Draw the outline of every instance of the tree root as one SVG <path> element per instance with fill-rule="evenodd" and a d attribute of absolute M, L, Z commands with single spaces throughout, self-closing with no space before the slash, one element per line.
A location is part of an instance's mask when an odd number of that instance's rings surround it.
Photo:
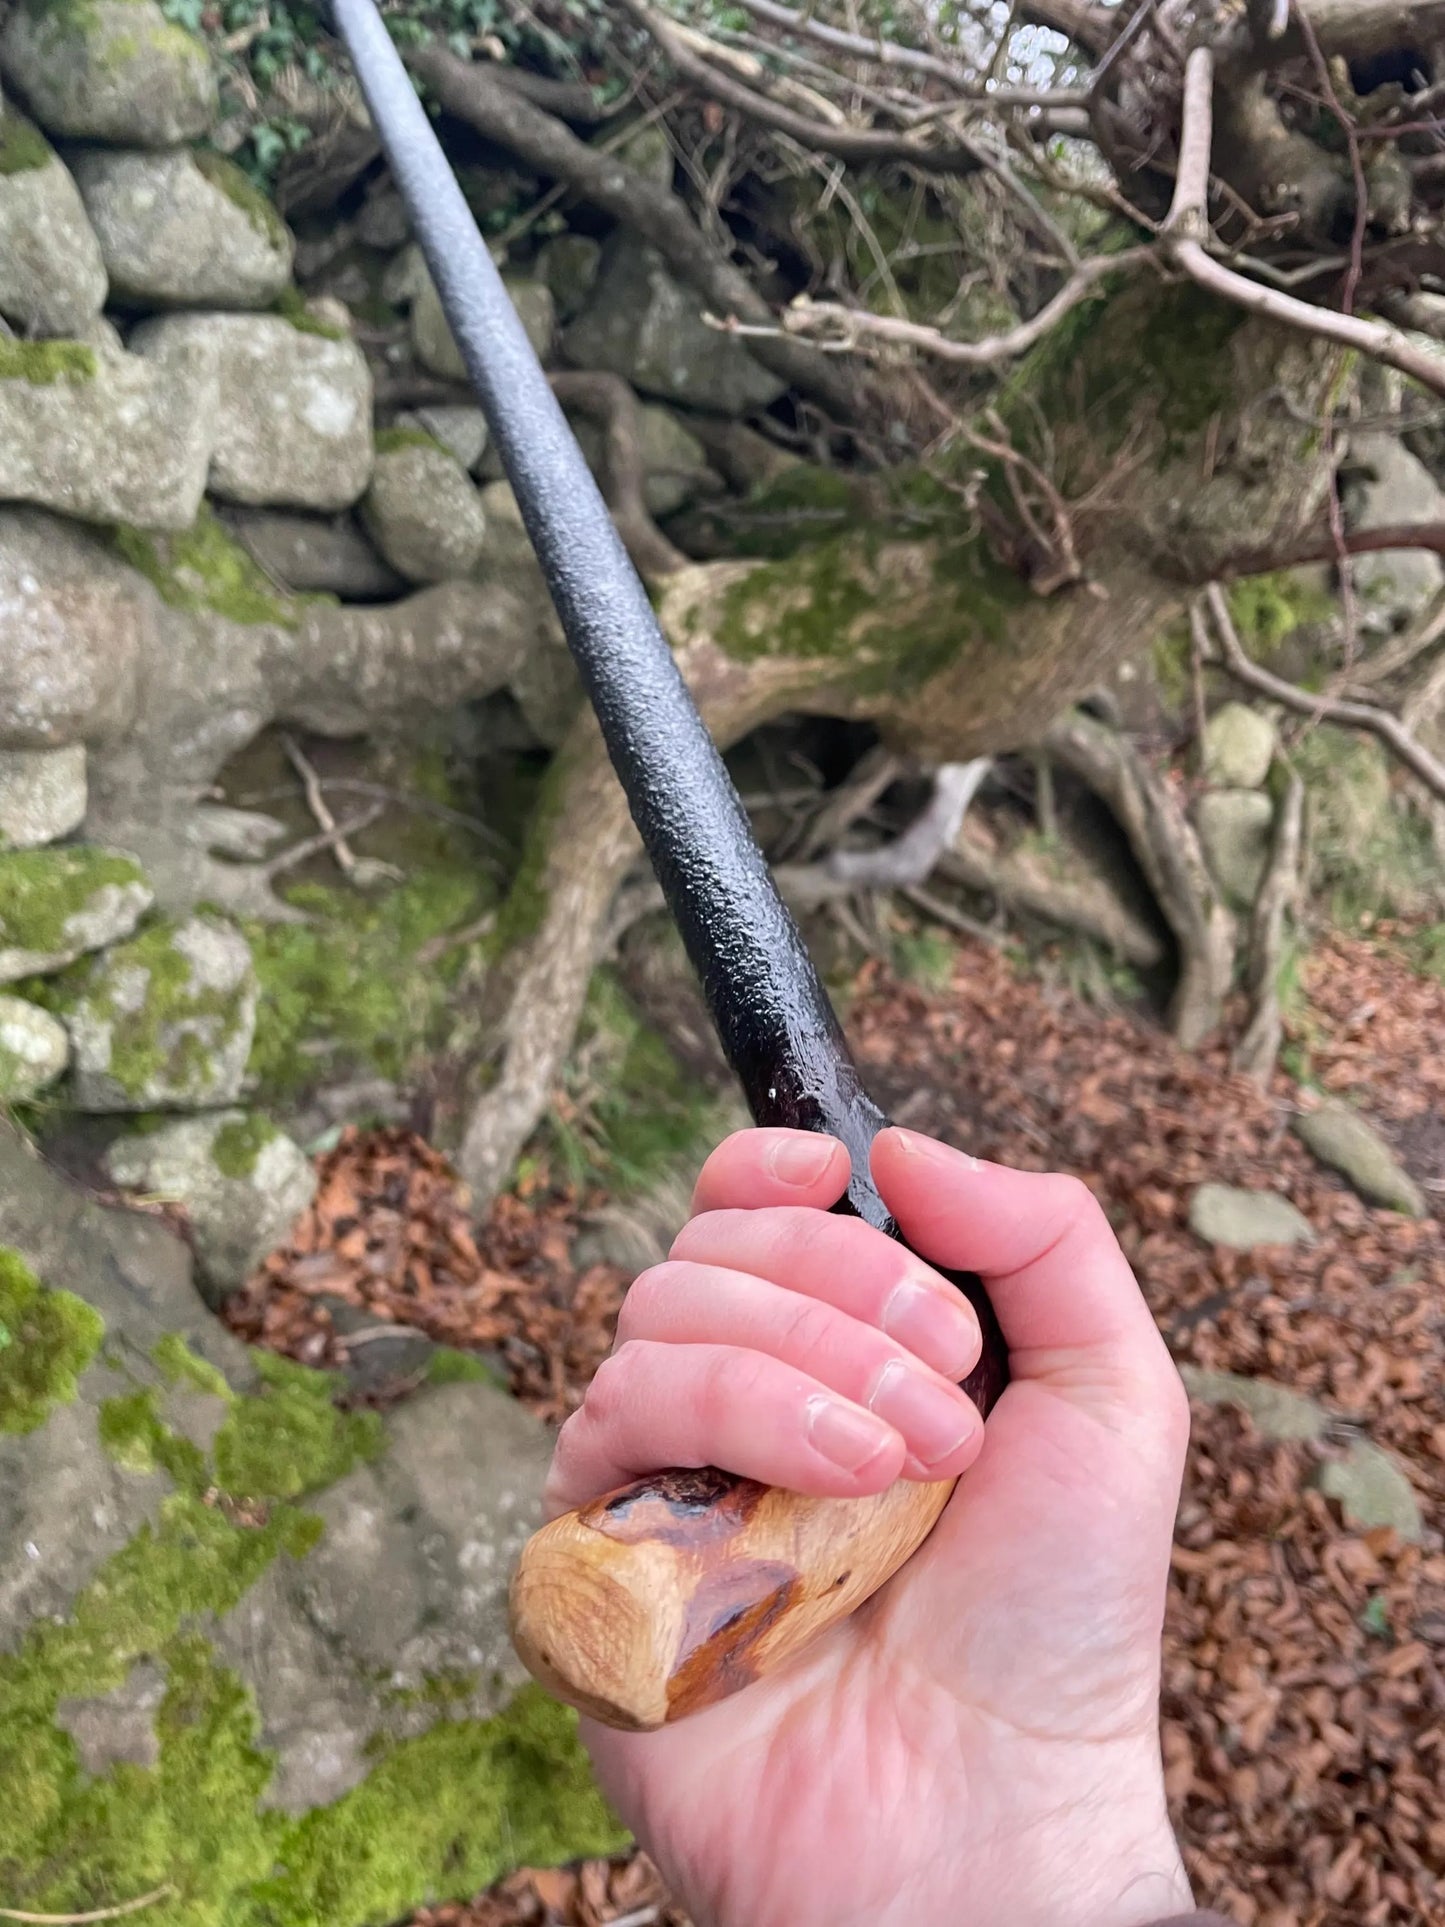
<path fill-rule="evenodd" d="M 1233 1067 L 1264 1086 L 1269 1080 L 1283 1039 L 1278 984 L 1288 917 L 1298 898 L 1303 831 L 1305 792 L 1301 779 L 1292 772 L 1278 812 L 1268 867 L 1255 900 L 1249 935 L 1246 987 L 1252 1009 L 1248 1024 L 1232 1055 Z"/>

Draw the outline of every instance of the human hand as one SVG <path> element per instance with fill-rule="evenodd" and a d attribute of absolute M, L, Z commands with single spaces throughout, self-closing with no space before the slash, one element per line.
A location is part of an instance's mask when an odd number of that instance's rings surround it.
<path fill-rule="evenodd" d="M 1192 1904 L 1165 1808 L 1158 1730 L 1161 1619 L 1189 1416 L 1182 1385 L 1098 1204 L 1077 1180 L 992 1167 L 910 1132 L 888 1129 L 873 1143 L 872 1174 L 912 1251 L 858 1220 L 826 1213 L 847 1186 L 848 1153 L 832 1139 L 781 1130 L 740 1131 L 711 1154 L 669 1261 L 640 1275 L 623 1306 L 615 1349 L 560 1436 L 547 1492 L 554 1515 L 664 1465 L 711 1465 L 810 1495 L 861 1498 L 904 1478 L 963 1476 L 931 1537 L 881 1593 L 778 1673 L 678 1725 L 639 1735 L 582 1723 L 603 1786 L 702 1927 L 1139 1927 Z M 960 1293 L 920 1260 L 983 1274 L 1009 1348 L 1012 1379 L 984 1429 L 956 1386 L 981 1349 L 976 1317 Z"/>

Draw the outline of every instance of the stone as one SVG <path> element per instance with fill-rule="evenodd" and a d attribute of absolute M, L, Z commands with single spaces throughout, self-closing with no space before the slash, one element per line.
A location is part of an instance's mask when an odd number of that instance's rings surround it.
<path fill-rule="evenodd" d="M 783 392 L 785 384 L 751 358 L 741 341 L 708 326 L 703 319 L 706 301 L 671 277 L 660 255 L 622 229 L 607 245 L 596 289 L 585 311 L 566 330 L 562 344 L 567 361 L 580 369 L 604 369 L 621 375 L 645 394 L 729 416 L 741 416 L 765 407 Z"/>
<path fill-rule="evenodd" d="M 404 592 L 406 583 L 383 559 L 350 514 L 324 518 L 299 512 L 232 508 L 223 517 L 227 525 L 267 575 L 297 594 L 330 593 L 349 601 L 366 602 L 388 600 Z"/>
<path fill-rule="evenodd" d="M 1184 1364 L 1178 1368 L 1189 1395 L 1208 1406 L 1228 1405 L 1247 1413 L 1262 1436 L 1270 1440 L 1310 1442 L 1323 1438 L 1332 1422 L 1330 1413 L 1317 1402 L 1273 1381 Z"/>
<path fill-rule="evenodd" d="M 1273 805 L 1268 795 L 1253 790 L 1223 789 L 1206 793 L 1196 804 L 1195 820 L 1208 868 L 1232 908 L 1245 911 L 1252 905 L 1267 866 L 1270 851 Z"/>
<path fill-rule="evenodd" d="M 86 954 L 129 936 L 154 898 L 150 886 L 132 856 L 90 845 L 0 853 L 0 983 L 57 971 Z"/>
<path fill-rule="evenodd" d="M 372 482 L 361 508 L 363 522 L 384 559 L 400 574 L 415 583 L 439 582 L 468 574 L 483 552 L 487 526 L 479 493 L 451 454 L 425 436 L 390 446 L 384 436 L 376 459 Z"/>
<path fill-rule="evenodd" d="M 514 494 L 509 484 L 500 480 L 482 489 L 481 496 L 487 521 L 487 541 L 473 576 L 488 595 L 512 594 L 534 613 L 530 633 L 508 678 L 508 688 L 537 740 L 552 748 L 559 746 L 585 700 L 573 660 L 552 606 Z"/>
<path fill-rule="evenodd" d="M 87 804 L 86 749 L 78 743 L 54 750 L 0 750 L 0 850 L 39 848 L 72 833 L 84 819 Z"/>
<path fill-rule="evenodd" d="M 71 173 L 36 129 L 11 106 L 0 109 L 0 313 L 26 336 L 69 336 L 83 329 L 101 313 L 107 295 L 107 279 L 100 248 Z"/>
<path fill-rule="evenodd" d="M 1426 1201 L 1422 1190 L 1405 1171 L 1384 1139 L 1359 1113 L 1342 1104 L 1327 1104 L 1294 1118 L 1295 1131 L 1318 1161 L 1342 1174 L 1365 1200 L 1416 1218 L 1426 1215 Z"/>
<path fill-rule="evenodd" d="M 218 113 L 218 82 L 205 43 L 168 20 L 155 0 L 84 0 L 84 4 L 56 5 L 53 0 L 18 0 L 0 37 L 0 71 L 26 98 L 36 118 L 52 134 L 156 149 L 200 137 L 209 131 Z"/>
<path fill-rule="evenodd" d="M 51 1086 L 65 1072 L 70 1056 L 69 1038 L 64 1026 L 45 1010 L 21 998 L 0 993 L 0 1103 L 27 1102 Z"/>
<path fill-rule="evenodd" d="M 215 916 L 197 914 L 181 922 L 163 921 L 104 952 L 61 1013 L 72 1038 L 74 1103 L 79 1110 L 103 1113 L 205 1108 L 234 1103 L 240 1093 L 255 1027 L 257 983 L 249 946 L 236 926 Z"/>
<path fill-rule="evenodd" d="M 399 427 L 415 427 L 441 444 L 466 471 L 475 471 L 487 447 L 489 435 L 487 420 L 480 408 L 464 405 L 435 404 L 417 409 L 413 414 L 398 418 Z"/>
<path fill-rule="evenodd" d="M 638 409 L 639 447 L 644 471 L 644 499 L 649 512 L 657 518 L 673 514 L 703 494 L 716 494 L 724 489 L 721 480 L 709 466 L 704 448 L 670 409 L 646 403 Z M 604 432 L 596 423 L 579 416 L 573 422 L 574 432 L 593 471 L 602 480 L 606 473 L 606 445 Z"/>
<path fill-rule="evenodd" d="M 1405 1469 L 1395 1455 L 1369 1441 L 1359 1439 L 1340 1458 L 1328 1460 L 1319 1472 L 1319 1490 L 1339 1503 L 1346 1526 L 1363 1531 L 1384 1527 L 1391 1528 L 1407 1541 L 1417 1542 L 1423 1537 L 1423 1520 L 1419 1501 Z"/>
<path fill-rule="evenodd" d="M 94 1874 L 141 1839 L 159 1869 L 184 1871 L 187 1915 L 199 1920 L 398 1920 L 440 1894 L 485 1886 L 511 1869 L 615 1851 L 623 1842 L 592 1781 L 570 1717 L 524 1682 L 506 1634 L 506 1584 L 520 1544 L 540 1520 L 548 1432 L 468 1358 L 441 1353 L 434 1381 L 385 1416 L 337 1409 L 330 1378 L 244 1346 L 211 1315 L 193 1286 L 188 1249 L 156 1216 L 100 1207 L 61 1178 L 0 1124 L 0 1306 L 19 1339 L 5 1350 L 43 1394 L 21 1433 L 10 1418 L 0 1369 L 0 1635 L 11 1698 L 24 1704 L 21 1819 L 1 1818 L 11 1896 L 62 1910 L 107 1899 Z M 34 1812 L 45 1813 L 43 1839 L 30 1840 Z M 14 1723 L 0 1737 L 12 1765 Z"/>
<path fill-rule="evenodd" d="M 1427 467 L 1393 433 L 1369 432 L 1351 437 L 1346 466 L 1352 477 L 1345 491 L 1346 522 L 1350 532 L 1400 524 L 1435 522 L 1445 516 L 1445 494 Z M 1364 615 L 1377 630 L 1388 631 L 1408 623 L 1445 585 L 1445 565 L 1432 550 L 1393 550 L 1354 558 L 1353 577 Z"/>
<path fill-rule="evenodd" d="M 1231 700 L 1215 711 L 1206 724 L 1202 759 L 1204 776 L 1209 783 L 1219 788 L 1253 790 L 1265 785 L 1278 740 L 1273 722 L 1254 707 Z"/>
<path fill-rule="evenodd" d="M 104 1170 L 116 1185 L 177 1202 L 184 1208 L 191 1229 L 202 1293 L 215 1310 L 282 1241 L 316 1194 L 316 1174 L 309 1160 L 294 1141 L 263 1116 L 238 1110 L 228 1110 L 169 1123 L 157 1130 L 114 1140 L 103 1157 Z"/>
<path fill-rule="evenodd" d="M 149 306 L 258 308 L 270 305 L 290 283 L 294 250 L 291 234 L 275 208 L 234 163 L 218 155 L 178 148 L 160 153 L 94 150 L 78 153 L 73 162 L 76 180 L 99 245 L 114 298 Z"/>
<path fill-rule="evenodd" d="M 402 196 L 389 173 L 382 173 L 369 182 L 355 222 L 356 237 L 367 246 L 390 252 L 400 248 L 411 238 L 410 219 Z"/>
<path fill-rule="evenodd" d="M 200 356 L 213 372 L 216 388 L 207 487 L 219 498 L 248 505 L 338 510 L 352 505 L 366 489 L 372 465 L 372 378 L 364 354 L 353 340 L 314 331 L 323 324 L 297 325 L 280 315 L 203 314 L 166 316 L 143 323 L 131 336 L 131 351 L 162 372 Z"/>
<path fill-rule="evenodd" d="M 608 140 L 610 150 L 631 170 L 653 184 L 670 189 L 673 182 L 675 163 L 672 144 L 666 128 L 660 120 L 648 120 L 641 123 L 614 146 L 615 135 L 610 129 L 601 137 Z"/>
<path fill-rule="evenodd" d="M 193 523 L 205 488 L 212 443 L 215 385 L 213 366 L 191 344 L 182 347 L 164 368 L 118 349 L 103 334 L 93 340 L 0 342 L 0 501 L 30 502 L 87 522 L 179 529 Z"/>
<path fill-rule="evenodd" d="M 423 278 L 414 298 L 411 313 L 411 339 L 417 358 L 431 374 L 460 383 L 469 383 L 469 376 L 442 309 L 439 293 L 423 265 Z M 533 349 L 544 362 L 550 354 L 555 330 L 555 314 L 550 291 L 542 282 L 506 274 L 502 277 Z"/>
<path fill-rule="evenodd" d="M 1204 1242 L 1239 1250 L 1251 1250 L 1259 1247 L 1313 1242 L 1314 1232 L 1308 1220 L 1285 1198 L 1269 1191 L 1253 1191 L 1216 1183 L 1205 1183 L 1197 1188 L 1189 1201 L 1188 1216 L 1190 1227 Z"/>
<path fill-rule="evenodd" d="M 382 277 L 381 288 L 382 299 L 389 305 L 399 308 L 409 308 L 419 295 L 430 277 L 419 245 L 412 241 L 401 249 L 387 265 Z"/>
<path fill-rule="evenodd" d="M 596 284 L 602 257 L 601 244 L 590 236 L 564 232 L 546 242 L 537 256 L 536 271 L 551 291 L 558 320 L 564 325 L 574 319 L 585 307 Z"/>

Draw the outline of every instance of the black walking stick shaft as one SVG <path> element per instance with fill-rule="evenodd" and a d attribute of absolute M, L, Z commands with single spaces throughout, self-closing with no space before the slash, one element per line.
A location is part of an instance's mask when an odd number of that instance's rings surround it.
<path fill-rule="evenodd" d="M 688 692 L 646 593 L 478 230 L 426 114 L 372 0 L 333 0 L 335 15 L 506 471 L 639 832 L 705 992 L 714 1023 L 758 1122 L 825 1130 L 844 1141 L 853 1163 L 847 1203 L 864 1219 L 896 1235 L 896 1229 L 869 1176 L 868 1146 L 885 1119 L 861 1086 L 831 1005 L 749 826 L 740 798 Z M 984 1354 L 967 1387 L 985 1411 L 1006 1380 L 1005 1351 L 979 1281 L 960 1277 L 985 1326 Z"/>

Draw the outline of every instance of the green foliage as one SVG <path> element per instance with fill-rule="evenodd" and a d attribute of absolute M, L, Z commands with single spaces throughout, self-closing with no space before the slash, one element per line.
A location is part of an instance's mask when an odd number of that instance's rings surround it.
<path fill-rule="evenodd" d="M 211 1147 L 211 1161 L 224 1177 L 240 1180 L 247 1178 L 254 1172 L 257 1160 L 263 1148 L 279 1135 L 277 1128 L 269 1119 L 257 1113 L 248 1113 L 243 1117 L 229 1119 L 217 1132 Z"/>
<path fill-rule="evenodd" d="M 44 1287 L 16 1251 L 0 1246 L 0 1434 L 25 1434 L 40 1428 L 54 1407 L 74 1399 L 79 1378 L 93 1359 L 104 1335 L 103 1321 L 93 1309 L 71 1293 Z"/>
<path fill-rule="evenodd" d="M 39 386 L 50 386 L 63 380 L 72 384 L 93 379 L 99 369 L 96 352 L 84 343 L 61 340 L 26 341 L 0 337 L 0 380 L 16 380 Z"/>
<path fill-rule="evenodd" d="M 564 1103 L 551 1113 L 546 1129 L 564 1171 L 575 1184 L 602 1183 L 615 1193 L 642 1189 L 682 1161 L 694 1159 L 712 1138 L 718 1106 L 716 1095 L 680 1065 L 662 1038 L 646 1024 L 610 971 L 601 970 L 592 979 L 582 1024 L 564 1075 Z"/>
<path fill-rule="evenodd" d="M 71 846 L 0 853 L 0 943 L 39 953 L 64 951 L 71 942 L 71 920 L 93 903 L 102 889 L 143 883 L 143 872 L 133 859 L 98 848 Z"/>
<path fill-rule="evenodd" d="M 235 622 L 276 624 L 292 630 L 297 626 L 303 601 L 331 600 L 327 598 L 282 598 L 246 550 L 234 540 L 210 507 L 203 504 L 191 529 L 169 534 L 116 526 L 110 538 L 119 556 L 146 577 L 168 604 L 189 613 L 212 612 Z"/>
<path fill-rule="evenodd" d="M 55 158 L 54 151 L 38 128 L 11 106 L 0 106 L 0 178 L 43 168 Z"/>

